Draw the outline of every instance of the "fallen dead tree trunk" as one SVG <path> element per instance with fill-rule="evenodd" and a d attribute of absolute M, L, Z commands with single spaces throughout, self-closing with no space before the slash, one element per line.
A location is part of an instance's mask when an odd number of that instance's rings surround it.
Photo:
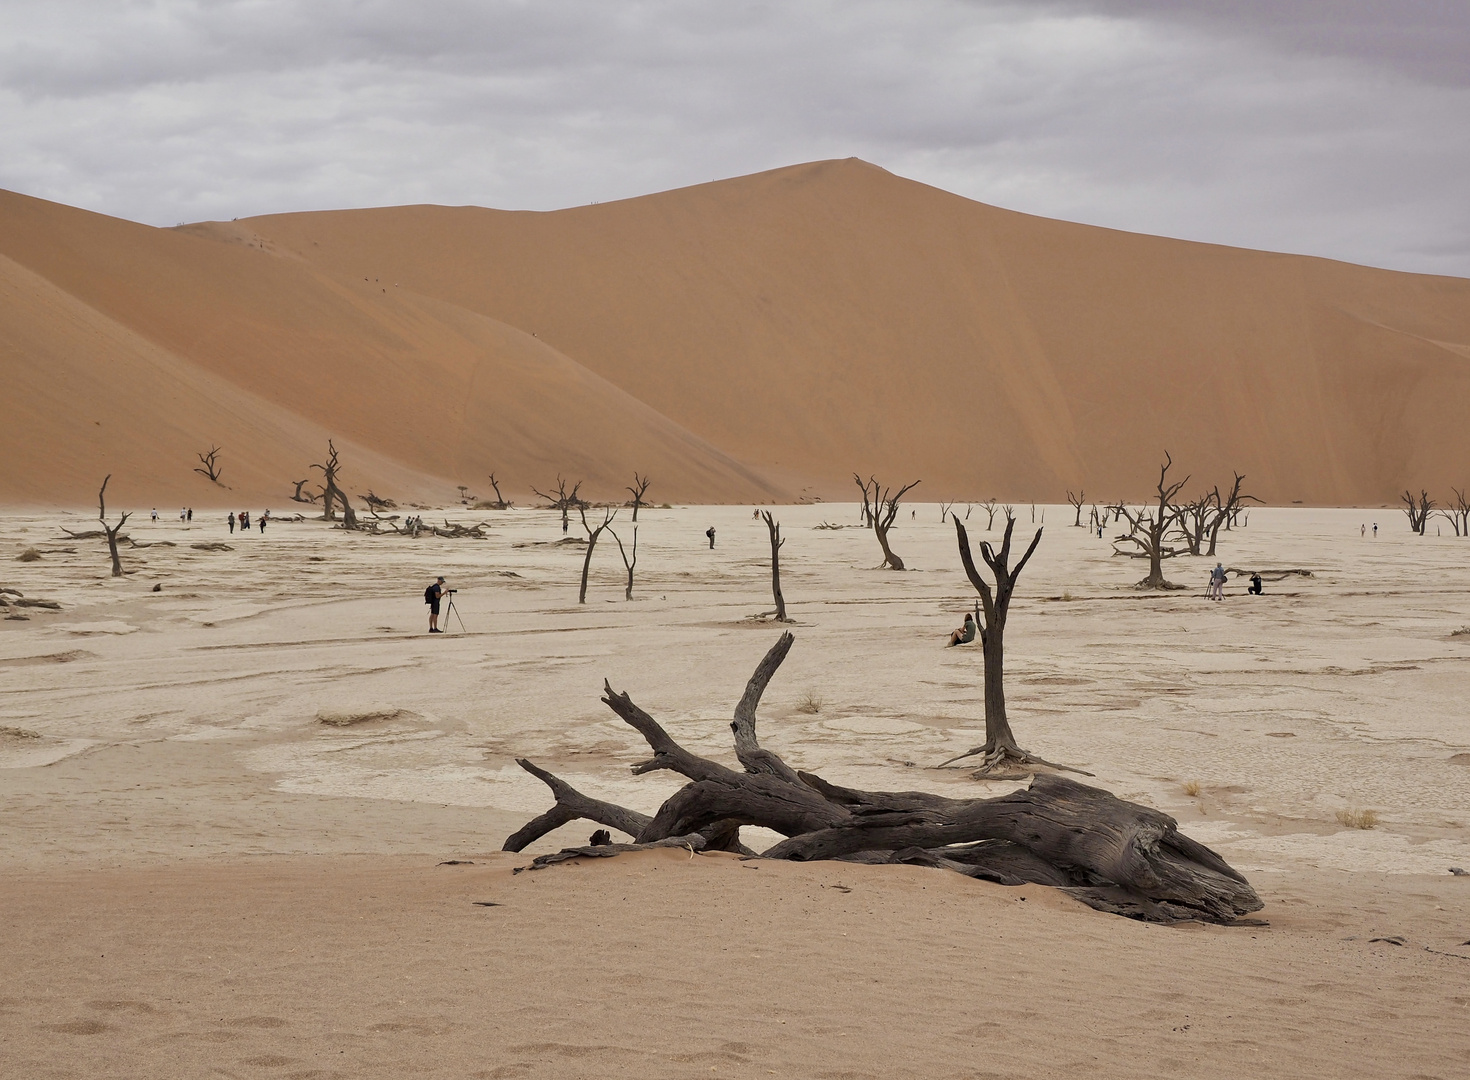
<path fill-rule="evenodd" d="M 1313 571 L 1301 568 L 1264 568 L 1255 570 L 1230 567 L 1225 569 L 1226 574 L 1238 577 L 1246 577 L 1258 572 L 1266 582 L 1276 582 L 1292 576 L 1314 577 Z"/>
<path fill-rule="evenodd" d="M 793 644 L 786 632 L 760 663 L 735 711 L 732 728 L 742 772 L 690 753 L 629 698 L 605 684 L 604 702 L 645 739 L 654 754 L 631 769 L 634 775 L 667 768 L 691 780 L 649 817 L 584 795 L 524 758 L 518 763 L 549 786 L 556 805 L 505 840 L 504 850 L 517 851 L 561 825 L 583 818 L 629 835 L 634 844 L 572 848 L 535 866 L 585 855 L 603 856 L 652 844 L 703 850 L 747 851 L 739 840 L 741 826 L 760 826 L 787 837 L 760 855 L 764 858 L 801 860 L 832 859 L 870 863 L 906 863 L 939 867 L 1007 885 L 1031 883 L 1057 887 L 1094 908 L 1144 920 L 1231 922 L 1263 906 L 1248 882 L 1213 851 L 1181 834 L 1170 816 L 1058 775 L 1037 775 L 1027 789 L 993 799 L 955 799 L 923 792 L 869 792 L 837 787 L 808 772 L 797 772 L 756 740 L 755 713 L 763 691 Z"/>

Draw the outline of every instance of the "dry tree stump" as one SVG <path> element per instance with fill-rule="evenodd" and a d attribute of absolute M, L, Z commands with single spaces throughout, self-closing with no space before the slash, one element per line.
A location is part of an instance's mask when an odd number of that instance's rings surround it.
<path fill-rule="evenodd" d="M 629 836 L 632 843 L 586 845 L 536 859 L 532 869 L 579 857 L 606 857 L 651 846 L 750 852 L 739 839 L 742 826 L 760 826 L 787 837 L 759 858 L 924 864 L 1008 885 L 1032 883 L 1056 887 L 1095 909 L 1153 922 L 1203 921 L 1228 924 L 1264 906 L 1248 882 L 1216 853 L 1179 832 L 1176 821 L 1160 811 L 1122 800 L 1103 790 L 1059 776 L 1038 774 L 1027 789 L 991 799 L 957 799 L 921 792 L 869 792 L 837 787 L 810 773 L 793 770 L 780 756 L 758 745 L 755 714 L 763 692 L 794 643 L 785 632 L 757 666 L 735 711 L 731 726 L 739 770 L 693 754 L 679 744 L 626 693 L 617 693 L 605 682 L 603 702 L 645 739 L 653 756 L 631 767 L 634 774 L 671 769 L 690 780 L 651 816 L 588 797 L 524 758 L 518 763 L 550 787 L 555 805 L 505 840 L 504 851 L 519 851 L 559 826 L 582 818 Z"/>

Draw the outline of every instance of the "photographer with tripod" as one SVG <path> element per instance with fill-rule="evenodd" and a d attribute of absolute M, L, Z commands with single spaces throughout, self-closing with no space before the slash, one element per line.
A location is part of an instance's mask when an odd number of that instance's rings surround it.
<path fill-rule="evenodd" d="M 445 589 L 445 580 L 444 576 L 439 576 L 434 584 L 430 585 L 425 591 L 424 598 L 430 608 L 429 621 L 429 633 L 442 633 L 437 624 L 440 612 L 440 606 L 441 598 L 447 593 L 452 594 L 454 590 Z"/>
<path fill-rule="evenodd" d="M 446 588 L 445 577 L 439 576 L 434 583 L 425 590 L 424 599 L 430 608 L 429 633 L 445 633 L 437 625 L 440 612 L 441 599 L 447 597 L 446 626 L 449 621 L 448 616 L 452 614 L 459 619 L 461 630 L 465 629 L 462 618 L 460 618 L 454 602 L 455 589 Z"/>

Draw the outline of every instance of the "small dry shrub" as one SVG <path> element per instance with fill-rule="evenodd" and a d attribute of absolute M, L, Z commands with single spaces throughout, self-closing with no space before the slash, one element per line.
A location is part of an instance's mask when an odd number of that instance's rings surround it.
<path fill-rule="evenodd" d="M 811 715 L 819 714 L 824 704 L 823 700 L 819 693 L 813 689 L 807 689 L 799 700 L 796 708 L 798 712 Z"/>
<path fill-rule="evenodd" d="M 18 561 L 27 562 L 39 561 L 42 557 L 41 553 L 34 547 L 27 547 L 17 558 Z"/>
<path fill-rule="evenodd" d="M 1345 827 L 1364 830 L 1374 829 L 1379 821 L 1378 816 L 1374 810 L 1345 809 L 1337 811 L 1336 818 Z"/>
<path fill-rule="evenodd" d="M 1452 631 L 1450 637 L 1470 636 L 1470 625 L 1468 625 Z"/>
<path fill-rule="evenodd" d="M 1182 788 L 1185 794 L 1190 797 L 1198 797 L 1202 789 L 1200 782 L 1196 780 L 1191 780 L 1183 783 Z"/>

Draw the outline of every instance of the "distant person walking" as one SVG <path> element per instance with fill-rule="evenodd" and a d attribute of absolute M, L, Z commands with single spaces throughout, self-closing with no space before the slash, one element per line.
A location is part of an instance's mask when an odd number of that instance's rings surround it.
<path fill-rule="evenodd" d="M 715 528 L 712 526 L 707 529 L 706 534 L 709 542 L 709 547 L 712 551 L 715 546 L 715 540 L 716 532 Z"/>
<path fill-rule="evenodd" d="M 1378 525 L 1375 521 L 1372 527 L 1372 531 L 1375 538 L 1376 538 L 1378 531 Z"/>
<path fill-rule="evenodd" d="M 188 522 L 192 522 L 192 507 L 188 507 L 186 514 L 186 519 Z"/>
<path fill-rule="evenodd" d="M 180 519 L 181 523 L 186 522 L 187 518 L 187 512 L 185 508 L 181 508 L 180 513 Z"/>
<path fill-rule="evenodd" d="M 152 522 L 156 524 L 159 519 L 158 511 L 157 511 L 156 507 L 151 510 L 151 518 Z"/>
<path fill-rule="evenodd" d="M 266 529 L 268 513 L 267 515 L 263 515 L 259 518 L 258 523 L 259 532 L 263 535 Z"/>
<path fill-rule="evenodd" d="M 1362 524 L 1360 528 L 1360 536 L 1366 536 L 1367 528 L 1366 524 Z"/>
<path fill-rule="evenodd" d="M 1216 567 L 1210 573 L 1208 597 L 1214 600 L 1223 600 L 1223 586 L 1227 579 L 1227 575 L 1222 564 L 1218 563 Z"/>
<path fill-rule="evenodd" d="M 227 521 L 230 535 L 234 534 L 236 521 L 235 514 L 232 512 L 227 515 Z"/>

